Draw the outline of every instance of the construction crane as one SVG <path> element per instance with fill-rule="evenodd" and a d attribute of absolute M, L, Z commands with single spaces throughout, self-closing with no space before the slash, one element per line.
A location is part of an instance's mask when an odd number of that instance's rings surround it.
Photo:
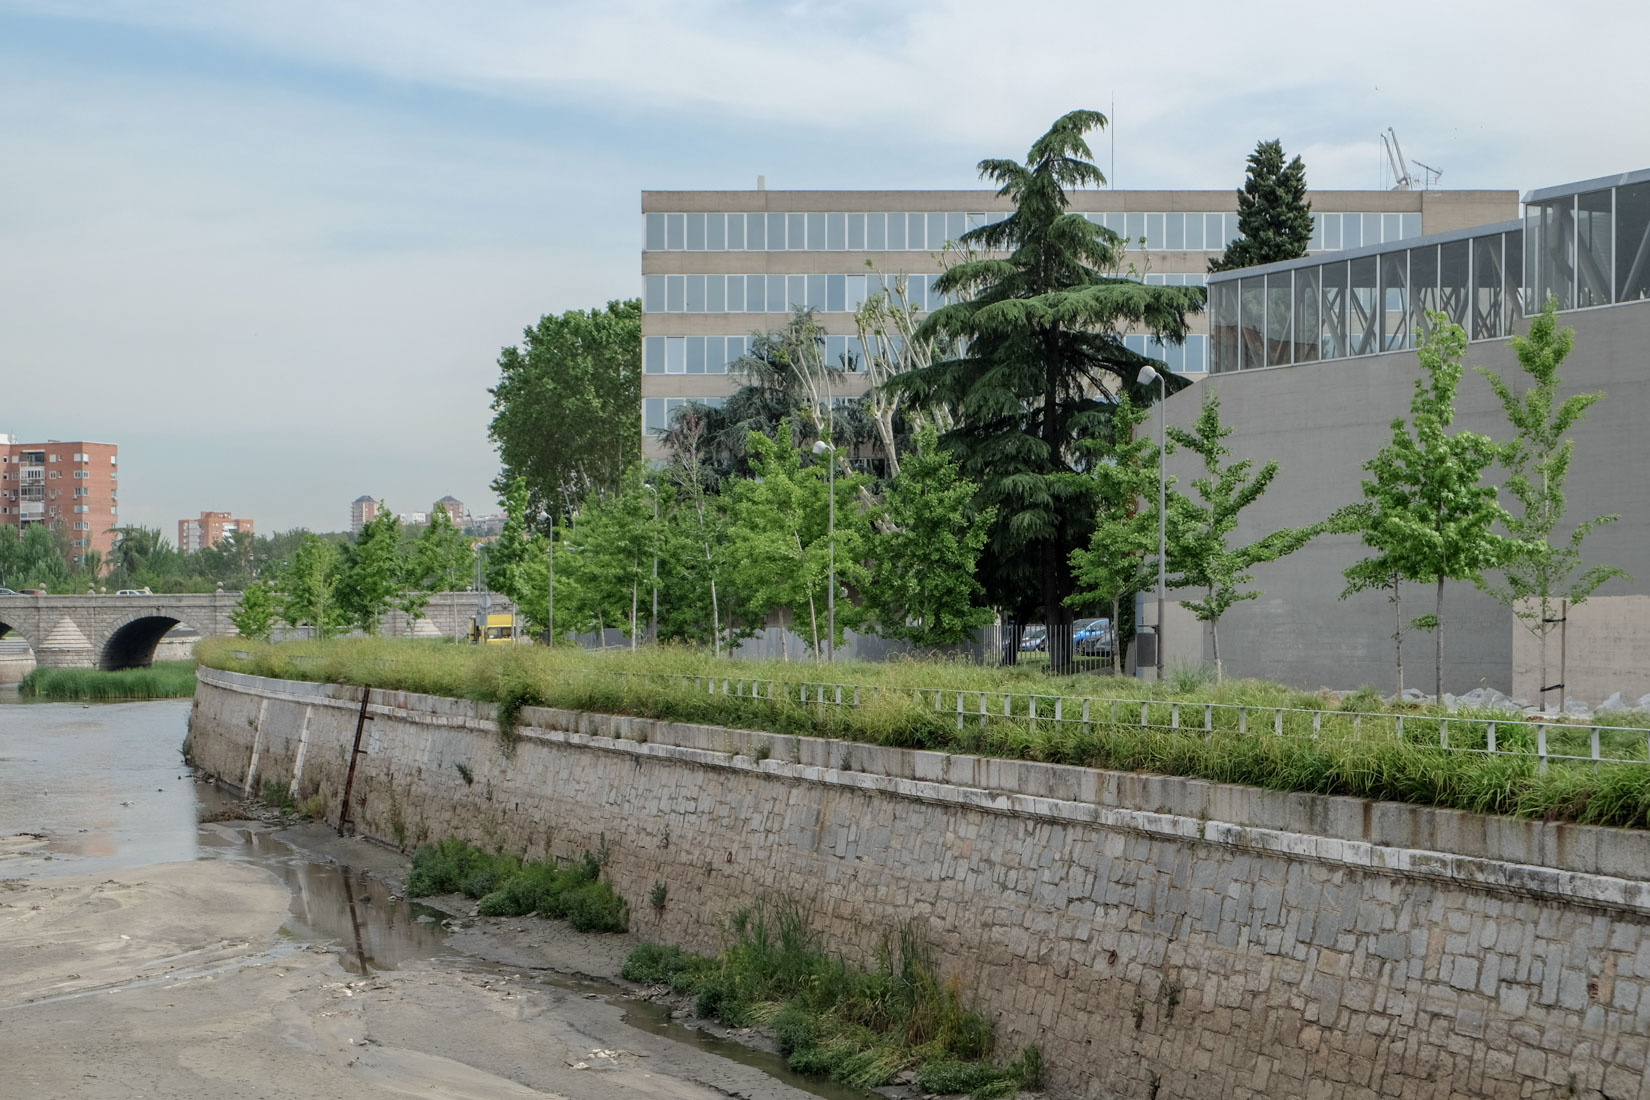
<path fill-rule="evenodd" d="M 1411 190 L 1415 181 L 1404 166 L 1404 160 L 1395 130 L 1389 126 L 1387 132 L 1380 135 L 1382 143 L 1394 173 L 1394 190 Z"/>

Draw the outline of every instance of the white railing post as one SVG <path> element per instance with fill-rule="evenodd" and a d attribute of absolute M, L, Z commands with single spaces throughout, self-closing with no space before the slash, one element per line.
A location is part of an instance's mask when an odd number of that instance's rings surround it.
<path fill-rule="evenodd" d="M 1274 731 L 1275 735 L 1281 736 L 1283 732 L 1283 712 L 1281 708 L 1275 708 L 1274 713 Z"/>
<path fill-rule="evenodd" d="M 1487 724 L 1487 752 L 1493 756 L 1497 751 L 1497 738 L 1496 723 L 1492 721 Z"/>
<path fill-rule="evenodd" d="M 1537 749 L 1539 760 L 1538 767 L 1540 772 L 1545 773 L 1547 765 L 1547 727 L 1546 723 L 1539 723 L 1537 727 L 1538 742 Z"/>
<path fill-rule="evenodd" d="M 1177 701 L 1171 704 L 1171 728 L 1176 729 L 1180 728 L 1180 705 Z"/>
<path fill-rule="evenodd" d="M 1247 706 L 1239 706 L 1239 735 L 1246 734 L 1247 724 Z"/>

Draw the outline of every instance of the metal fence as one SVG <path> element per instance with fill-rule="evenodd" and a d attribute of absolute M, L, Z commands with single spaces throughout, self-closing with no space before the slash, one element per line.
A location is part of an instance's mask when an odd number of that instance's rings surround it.
<path fill-rule="evenodd" d="M 1040 729 L 1079 729 L 1086 733 L 1121 727 L 1216 737 L 1270 736 L 1308 739 L 1337 738 L 1372 743 L 1397 741 L 1445 752 L 1532 758 L 1544 769 L 1550 761 L 1598 764 L 1650 763 L 1650 728 L 1516 718 L 1486 711 L 1441 715 L 1410 712 L 1364 712 L 1247 704 L 1086 696 L 952 688 L 892 688 L 835 681 L 716 676 L 609 669 L 582 668 L 569 670 L 586 675 L 638 680 L 692 694 L 762 702 L 792 701 L 805 706 L 860 707 L 891 694 L 910 698 L 915 706 L 944 716 L 958 731 L 1006 723 L 1030 732 Z M 319 662 L 326 658 L 292 654 L 288 658 L 296 663 Z M 386 657 L 377 663 L 390 665 L 402 663 Z"/>
<path fill-rule="evenodd" d="M 1042 728 L 1078 728 L 1088 733 L 1106 727 L 1126 727 L 1210 736 L 1270 736 L 1315 739 L 1328 737 L 1370 742 L 1397 741 L 1447 752 L 1534 758 L 1543 768 L 1549 761 L 1650 764 L 1650 728 L 1513 718 L 1489 712 L 1442 715 L 1398 712 L 1363 712 L 1246 704 L 1063 695 L 942 688 L 896 689 L 831 681 L 760 679 L 588 669 L 581 672 L 675 682 L 694 692 L 756 701 L 793 700 L 803 705 L 859 707 L 890 693 L 908 695 L 916 705 L 953 720 L 957 729 L 1006 722 L 1030 731 Z"/>

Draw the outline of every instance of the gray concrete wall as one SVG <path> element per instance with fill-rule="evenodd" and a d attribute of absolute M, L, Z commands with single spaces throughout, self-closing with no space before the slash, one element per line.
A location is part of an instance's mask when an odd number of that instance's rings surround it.
<path fill-rule="evenodd" d="M 1643 1097 L 1650 1046 L 1650 835 L 1181 780 L 544 709 L 526 709 L 513 751 L 505 751 L 488 706 L 406 693 L 375 693 L 350 814 L 365 834 L 410 845 L 452 834 L 536 856 L 607 848 L 611 882 L 632 904 L 632 927 L 646 937 L 710 951 L 721 944 L 720 917 L 767 895 L 800 901 L 830 949 L 867 962 L 890 929 L 913 919 L 971 1002 L 997 1021 L 1000 1049 L 1040 1043 L 1055 1097 L 1422 1098 L 1596 1095 Z M 319 791 L 335 820 L 361 689 L 262 679 L 203 669 L 190 725 L 190 756 L 201 768 L 238 786 L 271 780 L 303 796 Z M 644 900 L 661 881 L 669 900 L 658 914 Z"/>
<path fill-rule="evenodd" d="M 1202 385 L 1219 396 L 1234 458 L 1280 462 L 1280 472 L 1269 493 L 1247 512 L 1235 538 L 1249 540 L 1273 529 L 1316 522 L 1361 496 L 1362 465 L 1390 439 L 1390 420 L 1407 412 L 1419 366 L 1414 351 L 1213 376 Z M 1599 595 L 1650 594 L 1650 431 L 1650 301 L 1561 314 L 1562 323 L 1576 329 L 1576 348 L 1563 368 L 1564 393 L 1603 391 L 1606 395 L 1574 433 L 1577 454 L 1569 480 L 1568 515 L 1571 520 L 1618 513 L 1622 521 L 1599 530 L 1587 543 L 1586 560 L 1625 568 L 1636 580 L 1609 582 Z M 1391 691 L 1393 614 L 1385 593 L 1366 593 L 1341 601 L 1342 570 L 1364 556 L 1353 537 L 1323 537 L 1291 557 L 1255 570 L 1255 583 L 1266 595 L 1232 610 L 1221 625 L 1222 655 L 1229 674 L 1276 679 L 1302 688 L 1352 688 L 1367 683 Z M 1445 691 L 1459 693 L 1483 685 L 1512 691 L 1516 626 L 1510 612 L 1469 584 L 1446 584 Z M 1482 364 L 1516 384 L 1523 377 L 1508 339 L 1470 344 L 1464 361 L 1469 368 L 1460 390 L 1457 425 L 1504 439 L 1511 434 L 1489 384 L 1470 368 Z M 1432 637 L 1412 633 L 1404 645 L 1406 685 L 1433 690 Z M 1650 623 L 1638 620 L 1629 634 L 1615 634 L 1628 663 L 1650 664 Z M 1203 391 L 1195 388 L 1169 398 L 1169 423 L 1191 427 Z M 1403 591 L 1405 620 L 1432 610 L 1432 593 L 1409 585 Z M 1168 465 L 1184 487 L 1198 472 L 1180 455 Z"/>

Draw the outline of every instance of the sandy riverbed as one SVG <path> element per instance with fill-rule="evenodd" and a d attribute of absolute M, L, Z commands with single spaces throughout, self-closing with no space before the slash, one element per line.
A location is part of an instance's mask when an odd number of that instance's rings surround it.
<path fill-rule="evenodd" d="M 624 937 L 582 937 L 550 921 L 491 922 L 458 930 L 447 942 L 470 955 L 415 959 L 361 976 L 346 969 L 337 947 L 300 943 L 283 931 L 293 895 L 275 874 L 253 862 L 209 859 L 77 877 L 0 880 L 0 1098 L 81 1097 L 433 1098 L 564 1097 L 579 1100 L 638 1097 L 798 1100 L 807 1096 L 758 1070 L 629 1026 L 611 999 L 539 981 L 534 968 L 603 977 L 613 973 L 627 943 Z M 308 838 L 319 853 L 394 881 L 400 857 L 357 841 L 328 841 L 316 830 Z"/>

